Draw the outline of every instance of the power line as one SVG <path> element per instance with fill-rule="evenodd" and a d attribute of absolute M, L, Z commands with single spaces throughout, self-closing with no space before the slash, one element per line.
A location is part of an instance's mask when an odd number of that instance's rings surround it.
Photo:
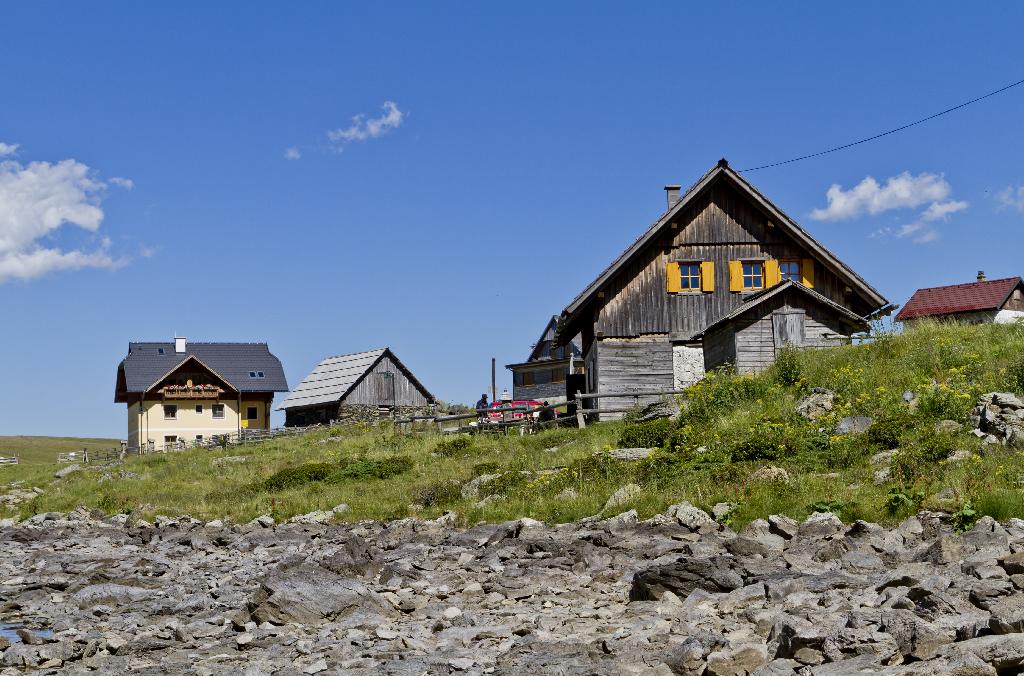
<path fill-rule="evenodd" d="M 828 154 L 881 138 L 901 131 L 965 107 L 1001 93 L 1024 83 L 1024 78 L 1006 86 L 942 111 L 890 130 L 865 138 L 818 152 L 778 162 L 740 170 L 742 172 L 754 171 L 788 164 Z"/>

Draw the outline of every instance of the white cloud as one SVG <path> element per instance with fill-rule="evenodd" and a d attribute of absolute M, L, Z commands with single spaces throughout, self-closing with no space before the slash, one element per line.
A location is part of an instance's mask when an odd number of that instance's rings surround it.
<path fill-rule="evenodd" d="M 284 158 L 288 160 L 297 160 L 301 158 L 301 152 L 297 147 L 293 146 L 288 148 L 284 152 Z"/>
<path fill-rule="evenodd" d="M 1008 187 L 996 194 L 996 198 L 1000 204 L 1000 207 L 1008 207 L 1013 208 L 1024 213 L 1024 185 L 1014 187 Z"/>
<path fill-rule="evenodd" d="M 48 241 L 65 224 L 74 225 L 88 232 L 97 232 L 104 217 L 99 201 L 106 184 L 95 177 L 93 171 L 86 165 L 73 159 L 67 159 L 54 163 L 39 161 L 24 164 L 9 159 L 0 161 L 0 283 L 13 279 L 33 279 L 53 271 L 92 268 L 116 269 L 126 262 L 110 256 L 110 240 L 104 237 L 94 251 L 74 249 L 67 251 L 54 247 Z"/>
<path fill-rule="evenodd" d="M 9 144 L 0 142 L 0 157 L 12 155 L 16 153 L 19 146 L 18 144 Z"/>
<path fill-rule="evenodd" d="M 929 229 L 913 239 L 913 243 L 922 244 L 929 243 L 938 240 L 940 237 L 939 233 L 933 229 Z"/>
<path fill-rule="evenodd" d="M 400 126 L 406 114 L 398 109 L 397 105 L 391 101 L 386 101 L 382 106 L 384 113 L 379 117 L 367 119 L 363 114 L 357 115 L 352 118 L 352 124 L 347 128 L 328 131 L 327 135 L 330 141 L 341 144 L 354 141 L 363 141 L 379 137 Z"/>
<path fill-rule="evenodd" d="M 939 202 L 946 199 L 951 191 L 951 185 L 940 175 L 925 173 L 915 176 L 906 171 L 896 176 L 889 178 L 883 186 L 871 176 L 867 177 L 848 191 L 844 191 L 839 184 L 833 184 L 825 194 L 829 205 L 825 208 L 812 210 L 811 219 L 825 221 L 833 221 L 850 219 L 865 213 L 875 215 L 892 209 L 915 208 L 930 202 Z"/>
<path fill-rule="evenodd" d="M 134 181 L 130 179 L 122 177 L 113 177 L 109 179 L 109 183 L 118 187 L 123 188 L 127 190 L 132 190 L 135 186 Z"/>
<path fill-rule="evenodd" d="M 951 200 L 949 201 L 932 203 L 920 216 L 921 220 L 926 221 L 945 220 L 948 215 L 964 210 L 970 205 L 965 201 L 959 201 Z"/>

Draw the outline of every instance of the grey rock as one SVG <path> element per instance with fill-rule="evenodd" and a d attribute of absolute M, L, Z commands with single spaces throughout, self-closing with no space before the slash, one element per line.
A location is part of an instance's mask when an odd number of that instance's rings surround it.
<path fill-rule="evenodd" d="M 795 409 L 798 414 L 810 420 L 816 420 L 830 411 L 834 408 L 835 398 L 835 393 L 824 388 L 819 388 L 815 387 L 810 394 L 800 399 L 797 404 Z"/>
<path fill-rule="evenodd" d="M 763 483 L 788 483 L 790 479 L 789 473 L 785 469 L 771 465 L 767 465 L 759 468 L 752 473 L 750 477 L 751 481 Z"/>
<path fill-rule="evenodd" d="M 713 652 L 707 657 L 707 673 L 712 676 L 745 676 L 768 662 L 768 650 L 766 645 L 750 643 Z"/>
<path fill-rule="evenodd" d="M 616 490 L 607 500 L 602 511 L 607 512 L 612 510 L 636 499 L 642 494 L 642 490 L 640 486 L 636 484 L 628 484 Z"/>
<path fill-rule="evenodd" d="M 70 464 L 60 469 L 53 474 L 56 479 L 61 479 L 66 477 L 73 473 L 81 471 L 82 469 L 81 465 L 77 464 Z"/>
<path fill-rule="evenodd" d="M 358 611 L 368 612 L 385 617 L 394 613 L 393 607 L 362 583 L 354 579 L 339 576 L 323 568 L 303 564 L 285 572 L 272 574 L 262 583 L 261 587 L 249 602 L 251 616 L 257 621 L 278 624 L 293 622 L 312 624 L 326 620 L 332 620 L 352 614 Z"/>
<path fill-rule="evenodd" d="M 694 506 L 688 502 L 683 502 L 669 506 L 666 511 L 666 515 L 677 520 L 682 525 L 693 531 L 697 531 L 709 528 L 717 528 L 717 522 L 708 514 L 704 511 Z"/>
<path fill-rule="evenodd" d="M 657 449 L 651 448 L 621 448 L 609 451 L 608 456 L 616 460 L 631 462 L 647 459 Z"/>
<path fill-rule="evenodd" d="M 838 421 L 835 428 L 835 433 L 839 435 L 854 434 L 858 434 L 866 432 L 873 422 L 873 418 L 866 416 L 847 416 Z"/>

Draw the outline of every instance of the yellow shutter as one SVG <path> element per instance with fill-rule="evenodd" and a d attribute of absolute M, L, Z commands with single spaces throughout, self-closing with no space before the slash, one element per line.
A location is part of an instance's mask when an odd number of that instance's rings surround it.
<path fill-rule="evenodd" d="M 743 291 L 743 269 L 741 261 L 733 260 L 729 262 L 730 292 L 739 292 Z"/>
<path fill-rule="evenodd" d="M 704 261 L 700 263 L 701 283 L 701 290 L 704 292 L 713 292 L 715 287 L 714 272 L 714 261 Z"/>
<path fill-rule="evenodd" d="M 680 263 L 676 262 L 668 262 L 666 269 L 666 290 L 670 293 L 678 293 L 682 291 L 681 284 Z"/>
<path fill-rule="evenodd" d="M 800 267 L 803 285 L 810 289 L 814 287 L 814 259 L 803 259 Z"/>
<path fill-rule="evenodd" d="M 765 288 L 771 287 L 780 283 L 781 279 L 779 261 L 777 260 L 771 259 L 765 261 L 764 267 L 765 277 Z"/>

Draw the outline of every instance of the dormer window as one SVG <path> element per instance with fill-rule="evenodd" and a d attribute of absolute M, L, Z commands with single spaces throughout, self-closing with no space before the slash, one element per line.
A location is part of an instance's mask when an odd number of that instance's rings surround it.
<path fill-rule="evenodd" d="M 163 355 L 165 352 L 164 348 L 160 347 L 162 348 L 157 348 L 157 350 L 158 354 Z"/>
<path fill-rule="evenodd" d="M 261 379 L 265 378 L 265 373 L 262 371 L 249 371 L 249 377 L 253 379 Z"/>

